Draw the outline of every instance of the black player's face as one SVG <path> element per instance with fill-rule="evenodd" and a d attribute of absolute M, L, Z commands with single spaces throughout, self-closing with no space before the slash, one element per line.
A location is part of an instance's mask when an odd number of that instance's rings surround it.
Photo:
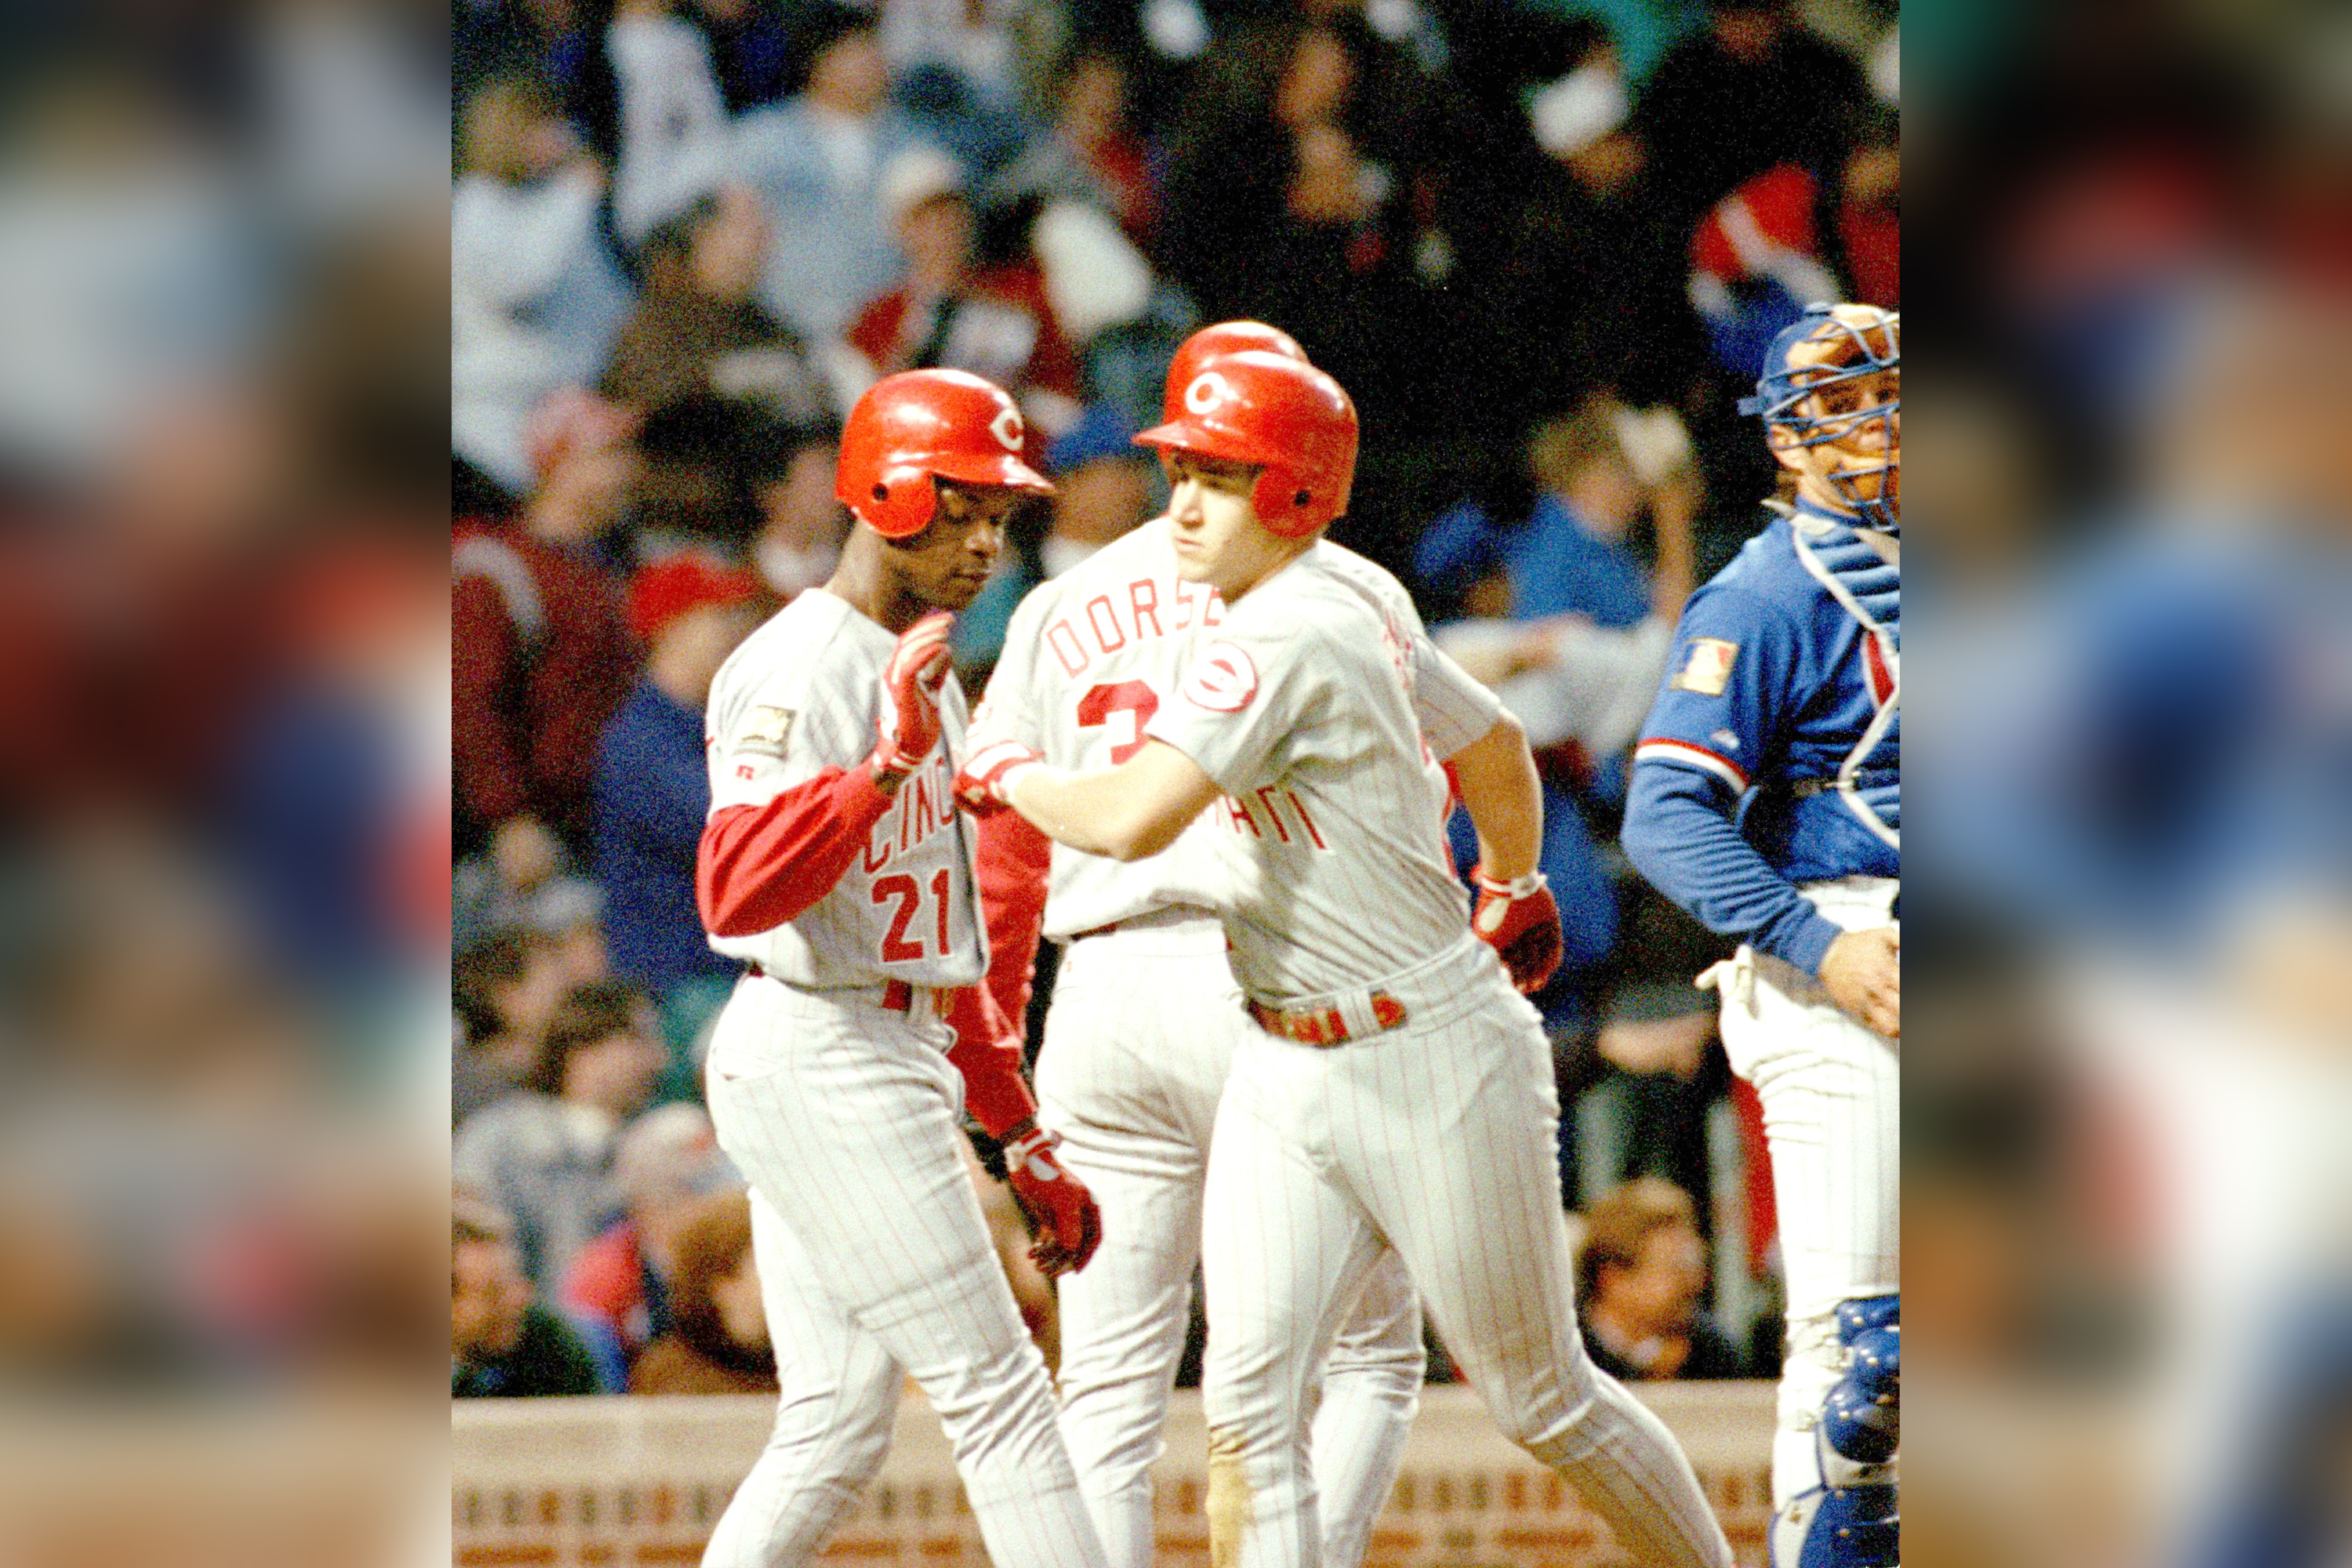
<path fill-rule="evenodd" d="M 961 611 L 971 604 L 986 584 L 1004 546 L 1006 527 L 1029 500 L 1028 492 L 1008 487 L 963 485 L 938 482 L 938 504 L 931 521 L 919 534 L 891 542 L 899 575 L 908 592 L 929 608 Z"/>

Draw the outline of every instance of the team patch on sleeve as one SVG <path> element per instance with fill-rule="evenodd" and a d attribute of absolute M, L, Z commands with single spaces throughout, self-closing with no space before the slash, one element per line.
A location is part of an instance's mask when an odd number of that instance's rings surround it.
<path fill-rule="evenodd" d="M 1712 637 L 1693 637 L 1685 663 L 1669 683 L 1672 688 L 1706 696 L 1722 696 L 1739 647 L 1738 643 Z"/>
<path fill-rule="evenodd" d="M 1237 645 L 1223 640 L 1211 643 L 1200 655 L 1183 681 L 1181 692 L 1194 705 L 1216 712 L 1235 712 L 1245 707 L 1257 691 L 1258 677 L 1250 656 Z"/>
<path fill-rule="evenodd" d="M 787 739 L 796 715 L 794 710 L 773 706 L 761 705 L 752 707 L 734 746 L 736 752 L 755 752 L 781 758 L 785 754 Z"/>

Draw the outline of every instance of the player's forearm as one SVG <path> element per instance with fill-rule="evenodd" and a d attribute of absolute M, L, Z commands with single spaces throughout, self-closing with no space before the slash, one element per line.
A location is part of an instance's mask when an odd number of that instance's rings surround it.
<path fill-rule="evenodd" d="M 1458 790 L 1478 836 L 1481 865 L 1488 876 L 1501 881 L 1511 881 L 1536 869 L 1542 842 L 1543 813 L 1540 782 L 1522 727 L 1506 711 L 1487 732 L 1448 760 Z"/>
<path fill-rule="evenodd" d="M 1114 768 L 1076 773 L 1036 763 L 1008 775 L 1005 797 L 1024 818 L 1053 839 L 1075 848 L 1124 861 L 1144 858 L 1166 849 L 1220 792 L 1214 782 L 1182 752 L 1155 738 L 1147 740 L 1139 752 Z"/>
<path fill-rule="evenodd" d="M 698 849 L 697 900 L 705 929 L 714 935 L 732 938 L 772 930 L 798 916 L 832 890 L 866 843 L 872 827 L 888 809 L 891 799 L 877 785 L 870 769 L 861 766 L 845 772 L 833 768 L 760 805 L 729 806 L 711 816 Z"/>
<path fill-rule="evenodd" d="M 1658 890 L 1717 933 L 1736 936 L 1812 975 L 1840 929 L 1825 918 L 1741 837 L 1731 817 L 1727 786 L 1708 775 L 1671 763 L 1644 760 L 1633 768 L 1621 842 L 1634 866 Z"/>
<path fill-rule="evenodd" d="M 1041 764 L 1018 777 L 1009 797 L 1021 816 L 1050 838 L 1074 848 L 1123 861 L 1148 858 L 1171 845 L 1191 819 L 1173 820 L 1171 812 L 1155 811 L 1123 777 L 1124 767 L 1076 773 Z"/>
<path fill-rule="evenodd" d="M 1002 1139 L 1012 1129 L 1035 1116 L 1034 1098 L 1022 1072 L 1023 1054 L 1018 1037 L 983 985 L 960 988 L 951 999 L 946 1016 L 955 1037 L 947 1056 L 965 1081 L 965 1108 L 992 1137 Z"/>

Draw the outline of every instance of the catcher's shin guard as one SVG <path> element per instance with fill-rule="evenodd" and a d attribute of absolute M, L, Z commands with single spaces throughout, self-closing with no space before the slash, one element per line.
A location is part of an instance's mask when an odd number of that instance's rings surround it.
<path fill-rule="evenodd" d="M 1888 1295 L 1843 1302 L 1836 1310 L 1837 1331 L 1845 1353 L 1845 1375 L 1828 1393 L 1815 1435 L 1822 1484 L 1795 1498 L 1773 1521 L 1770 1546 L 1773 1568 L 1894 1568 L 1899 1560 L 1899 1517 L 1892 1462 L 1899 1442 L 1899 1296 Z"/>

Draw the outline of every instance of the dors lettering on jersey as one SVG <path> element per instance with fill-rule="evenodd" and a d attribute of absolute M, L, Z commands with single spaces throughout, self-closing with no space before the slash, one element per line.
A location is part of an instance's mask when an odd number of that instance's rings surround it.
<path fill-rule="evenodd" d="M 1065 674 L 1076 678 L 1088 669 L 1097 657 L 1106 657 L 1127 647 L 1132 639 L 1163 637 L 1199 626 L 1215 626 L 1223 621 L 1224 606 L 1212 587 L 1172 578 L 1139 577 L 1126 584 L 1124 591 L 1096 594 L 1075 610 L 1063 615 L 1048 625 L 1043 637 Z"/>
<path fill-rule="evenodd" d="M 881 817 L 870 832 L 863 860 L 864 868 L 869 875 L 887 867 L 897 854 L 907 852 L 952 823 L 957 807 L 952 787 L 954 769 L 942 748 L 931 762 L 911 773 L 898 786 L 891 809 Z"/>

